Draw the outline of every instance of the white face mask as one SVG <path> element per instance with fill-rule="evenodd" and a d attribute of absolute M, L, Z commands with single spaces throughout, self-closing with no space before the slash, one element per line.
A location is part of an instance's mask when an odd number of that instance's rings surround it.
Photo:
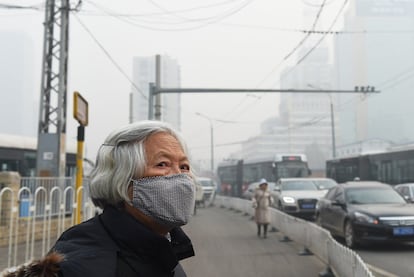
<path fill-rule="evenodd" d="M 186 225 L 193 212 L 195 203 L 195 187 L 194 182 L 188 174 L 176 174 L 174 175 L 147 177 L 136 180 L 133 180 L 133 194 L 132 205 L 148 216 L 152 218 L 160 224 L 170 228 Z"/>

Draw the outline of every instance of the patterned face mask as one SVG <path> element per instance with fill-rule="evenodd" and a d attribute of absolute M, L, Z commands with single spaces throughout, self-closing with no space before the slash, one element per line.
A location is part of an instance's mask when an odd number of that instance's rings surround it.
<path fill-rule="evenodd" d="M 193 212 L 195 203 L 195 187 L 194 182 L 188 174 L 176 174 L 174 175 L 147 177 L 136 180 L 132 180 L 133 184 L 133 194 L 132 205 L 146 215 L 152 218 L 158 223 L 172 229 L 173 228 L 187 224 Z"/>

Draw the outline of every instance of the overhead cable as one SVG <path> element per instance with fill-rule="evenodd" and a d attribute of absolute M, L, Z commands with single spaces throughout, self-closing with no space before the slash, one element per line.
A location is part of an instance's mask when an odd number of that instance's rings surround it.
<path fill-rule="evenodd" d="M 137 84 L 135 84 L 119 65 L 109 53 L 97 39 L 93 34 L 80 19 L 75 13 L 74 15 L 76 19 L 77 19 L 80 24 L 86 31 L 94 41 L 104 53 L 108 58 L 115 66 L 118 70 L 130 83 L 142 96 L 144 99 L 148 101 L 148 98 L 144 93 L 141 88 L 139 88 Z"/>
<path fill-rule="evenodd" d="M 297 65 L 298 65 L 311 53 L 316 49 L 323 40 L 326 37 L 327 33 L 324 33 L 323 35 L 311 49 L 305 53 L 305 55 L 300 58 L 296 64 Z M 348 1 L 349 0 L 345 0 L 342 5 L 333 21 L 332 22 L 328 30 L 329 31 L 331 31 L 333 27 L 336 23 L 345 7 Z"/>
<path fill-rule="evenodd" d="M 185 31 L 197 29 L 216 23 L 235 14 L 250 4 L 254 0 L 244 0 L 239 6 L 233 7 L 227 11 L 226 11 L 221 14 L 205 18 L 187 19 L 185 21 L 177 22 L 170 22 L 162 23 L 168 26 L 164 28 L 160 27 L 156 27 L 148 25 L 154 23 L 143 23 L 131 17 L 122 17 L 116 14 L 111 12 L 95 3 L 91 1 L 88 2 L 104 12 L 109 16 L 113 17 L 128 24 L 145 29 L 156 31 Z M 185 24 L 192 23 L 198 23 L 198 25 L 189 27 L 182 27 L 176 28 L 171 26 L 174 24 L 182 24 L 185 23 Z"/>

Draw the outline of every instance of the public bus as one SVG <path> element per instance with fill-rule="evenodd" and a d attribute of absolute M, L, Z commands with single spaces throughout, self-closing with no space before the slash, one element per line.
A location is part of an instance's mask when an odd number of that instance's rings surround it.
<path fill-rule="evenodd" d="M 218 165 L 217 174 L 221 183 L 220 189 L 222 194 L 241 197 L 243 192 L 250 183 L 257 181 L 262 178 L 264 178 L 269 182 L 276 182 L 279 178 L 300 177 L 308 177 L 311 172 L 308 166 L 306 155 L 302 154 L 276 154 L 268 158 L 254 159 L 227 160 L 222 162 Z"/>
<path fill-rule="evenodd" d="M 36 172 L 37 146 L 37 138 L 31 137 L 12 135 L 0 134 L 0 171 L 16 171 L 23 177 L 28 177 L 35 176 Z M 76 169 L 76 158 L 77 152 L 76 145 L 72 146 L 68 145 L 66 153 L 66 169 L 65 176 L 74 176 Z"/>
<path fill-rule="evenodd" d="M 327 160 L 326 163 L 326 175 L 339 183 L 355 180 L 357 178 L 360 180 L 367 180 L 378 181 L 393 185 L 403 183 L 414 182 L 414 145 L 407 145 L 403 146 L 397 146 L 391 147 L 386 151 L 378 153 L 367 153 L 356 156 Z"/>

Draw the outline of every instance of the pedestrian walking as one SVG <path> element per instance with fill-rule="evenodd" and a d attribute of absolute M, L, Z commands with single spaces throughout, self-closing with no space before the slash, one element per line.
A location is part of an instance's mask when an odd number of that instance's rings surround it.
<path fill-rule="evenodd" d="M 273 203 L 273 199 L 268 189 L 268 184 L 266 179 L 262 178 L 259 182 L 259 187 L 256 189 L 252 199 L 252 205 L 255 210 L 255 221 L 257 225 L 257 236 L 260 237 L 263 227 L 263 238 L 267 238 L 268 226 L 270 222 L 270 212 L 269 208 Z"/>

